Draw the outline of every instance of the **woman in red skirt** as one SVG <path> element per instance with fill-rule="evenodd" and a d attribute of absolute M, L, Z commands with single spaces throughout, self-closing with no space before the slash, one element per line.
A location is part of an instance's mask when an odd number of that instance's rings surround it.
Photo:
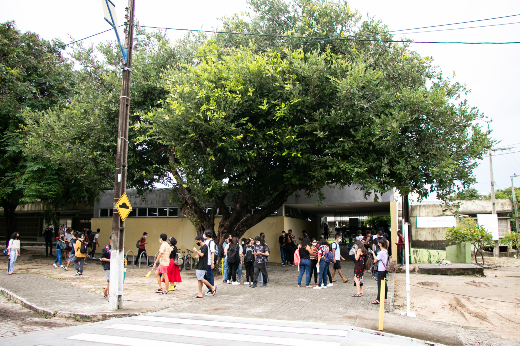
<path fill-rule="evenodd" d="M 175 287 L 175 283 L 179 283 L 182 282 L 182 281 L 179 269 L 177 265 L 175 265 L 174 261 L 177 255 L 177 246 L 176 248 L 177 241 L 174 237 L 170 237 L 169 239 L 170 245 L 171 243 L 172 250 L 170 254 L 170 262 L 168 268 L 167 275 L 169 279 L 170 284 L 169 291 L 174 291 Z M 164 282 L 164 279 L 161 280 Z"/>

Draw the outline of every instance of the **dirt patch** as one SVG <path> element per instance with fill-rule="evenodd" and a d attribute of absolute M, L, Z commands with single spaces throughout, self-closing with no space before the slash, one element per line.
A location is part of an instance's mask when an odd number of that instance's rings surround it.
<path fill-rule="evenodd" d="M 417 286 L 418 285 L 429 287 L 439 287 L 439 283 L 435 282 L 425 281 L 421 282 L 417 282 Z"/>
<path fill-rule="evenodd" d="M 509 339 L 520 340 L 520 335 L 516 332 L 520 326 L 520 299 L 516 298 L 518 286 L 518 276 L 520 276 L 520 259 L 508 258 L 486 258 L 486 264 L 490 265 L 493 269 L 485 269 L 485 277 L 468 281 L 468 276 L 455 276 L 415 274 L 410 274 L 411 284 L 411 310 L 415 312 L 420 319 L 448 323 L 482 329 Z M 395 274 L 396 279 L 394 297 L 394 312 L 399 314 L 406 309 L 406 295 L 404 274 Z"/>

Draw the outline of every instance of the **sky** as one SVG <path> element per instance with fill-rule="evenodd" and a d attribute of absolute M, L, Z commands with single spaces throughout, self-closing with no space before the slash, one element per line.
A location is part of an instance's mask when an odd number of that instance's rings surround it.
<path fill-rule="evenodd" d="M 471 105 L 478 108 L 490 121 L 489 126 L 492 130 L 492 137 L 499 142 L 493 147 L 497 149 L 507 148 L 511 149 L 493 152 L 493 168 L 495 189 L 504 189 L 511 186 L 510 175 L 520 174 L 520 138 L 516 138 L 520 121 L 517 114 L 520 107 L 519 87 L 520 71 L 518 64 L 520 57 L 520 44 L 495 45 L 425 44 L 413 44 L 411 48 L 423 56 L 430 56 L 446 77 L 465 85 L 471 92 L 466 97 Z M 348 5 L 365 18 L 369 16 L 381 21 L 391 30 L 399 30 L 509 16 L 511 17 L 464 24 L 395 32 L 397 38 L 407 37 L 417 41 L 520 42 L 520 1 L 502 0 L 489 1 L 473 0 L 437 0 L 433 2 L 412 0 L 351 0 Z M 74 39 L 84 38 L 110 28 L 103 18 L 102 0 L 73 1 L 57 0 L 28 0 L 22 1 L 0 0 L 0 22 L 15 20 L 18 30 L 35 32 L 45 39 L 58 38 L 67 43 Z M 227 0 L 223 1 L 207 0 L 176 1 L 172 0 L 136 0 L 135 14 L 141 25 L 212 30 L 218 28 L 220 22 L 218 18 L 247 10 L 246 0 Z M 485 156 L 474 173 L 478 182 L 473 186 L 482 193 L 489 194 L 491 186 L 489 156 Z M 129 1 L 112 0 L 116 7 L 119 25 L 124 22 L 124 10 Z M 114 32 L 107 32 L 85 41 L 95 43 L 115 39 Z M 520 188 L 520 178 L 515 178 L 515 186 Z M 487 26 L 479 28 L 469 28 L 476 26 Z M 425 32 L 433 30 L 443 31 Z"/>

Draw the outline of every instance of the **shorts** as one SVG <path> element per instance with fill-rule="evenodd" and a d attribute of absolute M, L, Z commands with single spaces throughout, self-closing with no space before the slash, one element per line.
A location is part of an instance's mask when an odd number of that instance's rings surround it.
<path fill-rule="evenodd" d="M 167 274 L 168 268 L 168 266 L 159 265 L 157 268 L 157 271 L 159 271 L 159 273 L 163 274 Z"/>
<path fill-rule="evenodd" d="M 110 280 L 110 270 L 106 270 L 104 271 L 105 273 L 105 277 L 107 282 L 111 281 Z"/>
<path fill-rule="evenodd" d="M 198 281 L 203 280 L 205 275 L 206 275 L 206 271 L 204 270 L 196 270 L 196 277 Z"/>
<path fill-rule="evenodd" d="M 334 262 L 333 265 L 333 269 L 337 270 L 340 269 L 341 269 L 341 265 L 340 260 L 336 260 L 335 264 Z"/>

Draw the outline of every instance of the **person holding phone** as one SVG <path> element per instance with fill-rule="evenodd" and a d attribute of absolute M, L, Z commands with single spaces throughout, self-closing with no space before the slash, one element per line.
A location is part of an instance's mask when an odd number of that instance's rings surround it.
<path fill-rule="evenodd" d="M 210 284 L 205 278 L 207 268 L 208 254 L 208 246 L 204 242 L 204 238 L 200 235 L 195 238 L 196 243 L 200 248 L 198 249 L 194 246 L 193 250 L 199 260 L 198 261 L 196 269 L 196 277 L 198 281 L 198 294 L 193 298 L 204 298 L 202 291 L 204 284 L 211 289 L 211 295 L 214 296 L 216 292 L 216 287 Z"/>

